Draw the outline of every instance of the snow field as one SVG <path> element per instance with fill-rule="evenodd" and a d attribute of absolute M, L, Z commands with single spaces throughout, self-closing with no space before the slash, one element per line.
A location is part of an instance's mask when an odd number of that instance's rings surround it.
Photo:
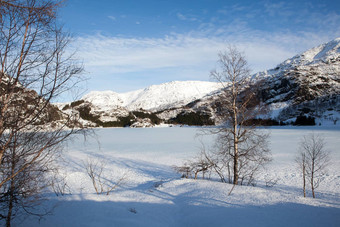
<path fill-rule="evenodd" d="M 167 128 L 128 129 L 124 128 L 100 129 L 96 131 L 97 139 L 88 139 L 85 143 L 80 139 L 74 140 L 67 148 L 64 154 L 64 161 L 60 163 L 69 188 L 69 193 L 63 196 L 56 197 L 54 193 L 50 193 L 48 205 L 56 205 L 53 214 L 39 221 L 32 218 L 17 221 L 15 226 L 339 226 L 340 220 L 340 129 L 332 127 L 280 127 L 261 130 L 270 130 L 273 161 L 262 174 L 258 177 L 257 186 L 236 186 L 230 196 L 227 196 L 233 185 L 216 181 L 185 179 L 181 179 L 179 174 L 172 169 L 172 165 L 180 165 L 198 153 L 200 145 L 197 135 L 199 128 Z M 301 137 L 313 131 L 323 135 L 327 143 L 327 149 L 332 150 L 332 164 L 329 169 L 329 173 L 316 191 L 317 198 L 313 199 L 308 189 L 307 198 L 303 198 L 301 183 L 301 175 L 297 170 L 294 162 L 295 154 Z M 94 190 L 92 184 L 82 164 L 89 158 L 106 164 L 103 174 L 108 181 L 116 182 L 122 175 L 126 176 L 122 185 L 108 195 L 97 195 Z M 206 144 L 212 143 L 212 136 L 206 136 L 202 139 Z M 266 187 L 266 182 L 271 180 L 277 183 L 272 187 Z"/>

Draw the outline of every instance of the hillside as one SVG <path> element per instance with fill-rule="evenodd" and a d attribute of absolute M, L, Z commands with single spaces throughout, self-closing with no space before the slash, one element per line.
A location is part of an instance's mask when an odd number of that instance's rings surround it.
<path fill-rule="evenodd" d="M 40 96 L 39 96 L 37 92 L 31 89 L 26 88 L 19 83 L 14 80 L 10 77 L 6 75 L 2 75 L 0 82 L 0 102 L 2 123 L 3 129 L 11 129 L 15 128 L 20 127 L 26 130 L 31 129 L 35 127 L 52 127 L 56 126 L 56 122 L 63 121 L 63 114 L 56 107 Z"/>
<path fill-rule="evenodd" d="M 274 109 L 278 108 L 277 117 L 280 120 L 286 120 L 302 114 L 308 114 L 314 117 L 319 118 L 332 117 L 336 118 L 340 110 L 340 37 L 330 42 L 318 46 L 285 61 L 273 69 L 255 74 L 255 77 L 265 78 L 265 82 L 263 85 L 261 94 L 264 101 Z"/>

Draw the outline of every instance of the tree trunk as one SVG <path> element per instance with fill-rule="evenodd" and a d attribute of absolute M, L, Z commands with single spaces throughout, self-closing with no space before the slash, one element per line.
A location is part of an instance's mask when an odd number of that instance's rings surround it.
<path fill-rule="evenodd" d="M 11 180 L 11 185 L 9 195 L 9 199 L 8 210 L 6 220 L 6 227 L 10 227 L 11 225 L 11 220 L 13 207 L 14 193 L 14 180 Z"/>
<path fill-rule="evenodd" d="M 238 165 L 238 142 L 236 136 L 234 138 L 234 180 L 233 184 L 237 185 L 238 183 L 239 178 Z"/>
<path fill-rule="evenodd" d="M 303 161 L 303 189 L 304 197 L 306 197 L 306 177 L 305 170 L 306 172 L 305 167 L 305 161 Z"/>
<path fill-rule="evenodd" d="M 238 168 L 238 158 L 239 160 L 238 151 L 238 127 L 237 109 L 236 104 L 236 98 L 237 96 L 235 90 L 235 86 L 233 82 L 233 106 L 232 104 L 233 112 L 233 134 L 234 152 L 234 174 L 234 180 L 233 184 L 236 185 L 238 184 L 239 175 Z"/>
<path fill-rule="evenodd" d="M 311 186 L 312 186 L 312 190 L 313 198 L 315 198 L 315 196 L 314 185 L 312 181 Z"/>
<path fill-rule="evenodd" d="M 228 174 L 228 183 L 232 183 L 231 173 L 231 169 L 229 161 L 228 162 L 227 166 Z"/>
<path fill-rule="evenodd" d="M 233 101 L 233 110 L 234 114 L 233 118 L 233 127 L 234 151 L 234 180 L 233 184 L 236 185 L 238 184 L 239 173 L 238 170 L 238 140 L 237 133 L 238 127 L 237 129 L 238 124 L 237 117 L 236 100 L 235 98 Z"/>
<path fill-rule="evenodd" d="M 313 158 L 312 162 L 312 166 L 311 177 L 310 182 L 311 180 L 311 186 L 313 198 L 315 198 L 314 185 L 314 173 L 315 161 Z"/>
<path fill-rule="evenodd" d="M 10 183 L 9 196 L 8 210 L 6 220 L 6 227 L 10 227 L 11 225 L 12 212 L 13 208 L 13 203 L 15 195 L 14 196 L 15 188 L 15 179 L 11 179 Z M 13 151 L 12 155 L 11 166 L 11 174 L 14 174 L 15 170 L 16 162 L 15 156 L 15 152 Z M 15 147 L 14 148 L 15 150 Z"/>

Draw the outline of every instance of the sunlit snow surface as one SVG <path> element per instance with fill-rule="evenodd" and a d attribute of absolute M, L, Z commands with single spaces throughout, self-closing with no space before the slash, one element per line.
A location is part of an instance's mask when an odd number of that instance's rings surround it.
<path fill-rule="evenodd" d="M 72 141 L 65 150 L 64 159 L 60 164 L 70 190 L 67 195 L 56 197 L 54 193 L 50 193 L 48 205 L 55 206 L 53 214 L 41 220 L 30 218 L 23 220 L 19 219 L 15 221 L 16 226 L 174 226 L 339 226 L 340 220 L 340 127 L 286 127 L 265 129 L 271 132 L 270 143 L 274 160 L 259 178 L 256 187 L 250 186 L 236 186 L 229 197 L 228 195 L 232 185 L 215 181 L 183 179 L 172 169 L 172 165 L 180 165 L 190 158 L 196 156 L 199 152 L 202 140 L 208 148 L 212 143 L 212 136 L 197 136 L 202 133 L 199 128 L 174 127 L 172 128 L 155 128 L 137 129 L 123 128 L 101 129 L 96 130 L 96 138 L 87 138 L 85 142 L 82 138 Z M 296 169 L 294 159 L 301 137 L 312 132 L 323 134 L 328 149 L 332 151 L 332 163 L 329 169 L 329 173 L 316 191 L 317 199 L 312 199 L 309 189 L 307 198 L 303 197 L 301 186 L 302 182 L 300 173 Z M 114 181 L 125 175 L 126 179 L 121 187 L 115 190 L 109 195 L 96 195 L 91 183 L 84 170 L 83 163 L 87 158 L 97 159 L 104 163 L 106 168 L 104 172 L 106 177 Z M 265 181 L 277 180 L 277 184 L 272 187 L 266 187 Z"/>

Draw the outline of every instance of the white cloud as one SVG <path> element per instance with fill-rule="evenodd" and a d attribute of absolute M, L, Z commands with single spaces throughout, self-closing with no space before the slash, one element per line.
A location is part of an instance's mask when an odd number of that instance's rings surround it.
<path fill-rule="evenodd" d="M 271 68 L 285 59 L 294 55 L 292 46 L 287 47 L 287 43 L 283 37 L 276 37 L 277 41 L 255 36 L 252 40 L 238 37 L 203 37 L 188 35 L 175 35 L 162 38 L 129 38 L 109 37 L 100 35 L 78 38 L 76 42 L 78 47 L 78 56 L 84 59 L 84 64 L 88 71 L 100 74 L 112 74 L 137 73 L 148 71 L 160 71 L 164 69 L 168 70 L 173 69 L 177 71 L 181 69 L 202 75 L 202 69 L 207 76 L 217 60 L 217 53 L 229 44 L 237 45 L 240 49 L 244 51 L 254 72 L 260 70 Z M 286 40 L 292 40 L 291 36 Z"/>
<path fill-rule="evenodd" d="M 177 13 L 177 18 L 181 20 L 186 20 L 187 19 L 183 14 L 179 13 Z"/>
<path fill-rule="evenodd" d="M 114 21 L 116 21 L 116 17 L 114 16 L 108 16 L 108 18 Z"/>
<path fill-rule="evenodd" d="M 144 70 L 177 67 L 193 67 L 207 61 L 212 56 L 216 56 L 217 51 L 223 46 L 221 41 L 203 38 L 195 38 L 188 36 L 179 36 L 167 37 L 160 39 L 145 39 L 125 38 L 109 37 L 98 35 L 89 37 L 77 39 L 78 51 L 78 55 L 83 57 L 87 67 L 100 69 L 102 67 L 110 67 L 110 73 L 119 73 L 136 72 Z"/>

